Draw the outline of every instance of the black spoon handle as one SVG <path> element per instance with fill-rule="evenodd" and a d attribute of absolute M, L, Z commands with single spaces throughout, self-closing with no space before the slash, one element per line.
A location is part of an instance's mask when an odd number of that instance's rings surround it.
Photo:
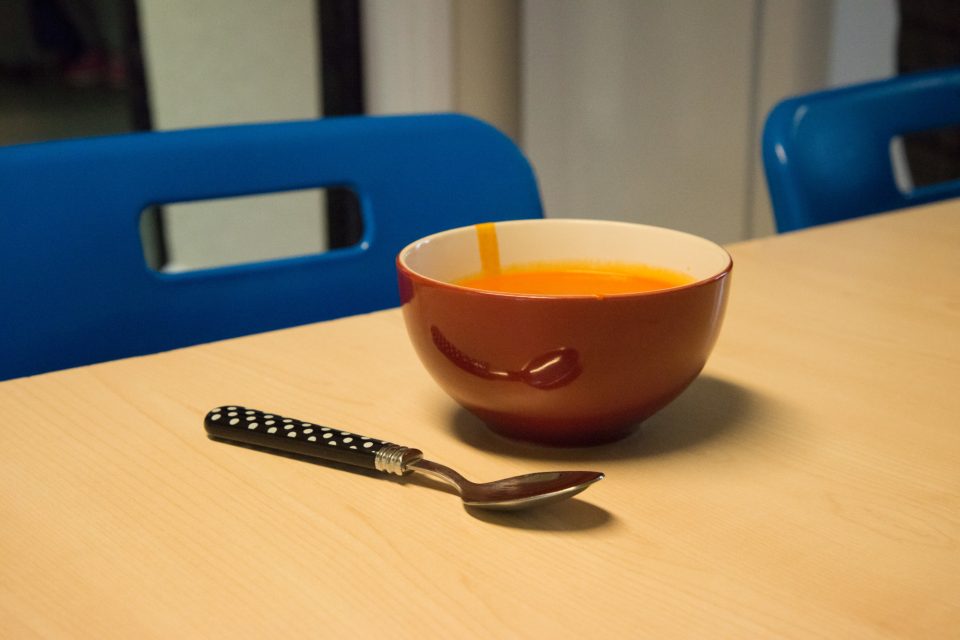
<path fill-rule="evenodd" d="M 204 425 L 209 436 L 215 439 L 295 454 L 402 475 L 407 472 L 410 463 L 422 458 L 422 451 L 328 427 L 236 405 L 228 405 L 213 409 L 205 416 Z"/>

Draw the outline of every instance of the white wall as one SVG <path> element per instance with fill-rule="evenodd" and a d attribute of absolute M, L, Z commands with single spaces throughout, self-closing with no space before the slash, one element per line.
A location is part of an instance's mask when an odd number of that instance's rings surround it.
<path fill-rule="evenodd" d="M 828 86 L 837 86 L 890 77 L 896 73 L 896 41 L 898 29 L 898 14 L 896 0 L 834 0 L 830 44 Z"/>
<path fill-rule="evenodd" d="M 519 0 L 363 0 L 362 6 L 366 109 L 372 114 L 457 111 L 477 116 L 491 123 L 515 139 L 519 138 Z"/>
<path fill-rule="evenodd" d="M 404 113 L 454 110 L 453 28 L 453 5 L 451 0 L 364 0 L 361 7 L 365 99 L 367 112 L 373 114 Z"/>
<path fill-rule="evenodd" d="M 748 199 L 753 58 L 756 9 L 754 0 L 669 0 L 582 2 L 575 0 L 526 0 L 523 6 L 522 141 L 538 173 L 548 216 L 610 218 L 679 228 L 725 242 L 743 237 Z"/>
<path fill-rule="evenodd" d="M 783 98 L 824 88 L 828 76 L 834 0 L 761 0 L 756 4 L 760 16 L 757 33 L 758 41 L 754 62 L 755 85 L 752 124 L 750 161 L 753 165 L 749 191 L 750 201 L 744 238 L 774 234 L 774 224 L 765 175 L 762 167 L 760 141 L 765 120 L 771 109 Z"/>
<path fill-rule="evenodd" d="M 725 242 L 773 233 L 773 221 L 760 156 L 760 135 L 768 111 L 783 97 L 894 74 L 897 20 L 895 0 L 665 0 L 581 2 L 577 0 L 523 0 L 522 142 L 538 173 L 547 215 L 605 217 L 675 227 Z"/>
<path fill-rule="evenodd" d="M 140 0 L 139 7 L 150 107 L 156 129 L 170 129 L 219 124 L 316 118 L 320 115 L 321 86 L 318 58 L 318 21 L 313 0 Z M 262 199 L 225 200 L 182 207 L 167 207 L 165 224 L 173 270 L 240 261 L 251 261 L 322 251 L 326 245 L 325 216 L 321 214 L 321 202 L 315 191 L 271 197 L 267 206 Z"/>

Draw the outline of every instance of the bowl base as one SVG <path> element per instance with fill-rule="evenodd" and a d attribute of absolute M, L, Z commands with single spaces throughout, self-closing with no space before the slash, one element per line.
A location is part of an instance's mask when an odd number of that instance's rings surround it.
<path fill-rule="evenodd" d="M 495 433 L 509 439 L 532 444 L 555 447 L 573 448 L 578 447 L 598 446 L 618 441 L 634 433 L 639 426 L 639 422 L 626 424 L 618 427 L 587 431 L 566 429 L 558 431 L 547 426 L 534 428 L 528 426 L 520 427 L 506 424 L 480 416 L 488 428 Z"/>

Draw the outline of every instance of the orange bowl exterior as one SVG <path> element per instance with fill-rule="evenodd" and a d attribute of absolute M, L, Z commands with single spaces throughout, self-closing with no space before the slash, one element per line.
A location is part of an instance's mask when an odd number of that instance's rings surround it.
<path fill-rule="evenodd" d="M 727 301 L 732 264 L 717 276 L 675 289 L 604 297 L 545 297 L 477 291 L 432 280 L 413 272 L 397 261 L 403 316 L 414 347 L 428 372 L 451 397 L 503 436 L 545 444 L 573 446 L 604 443 L 627 436 L 637 424 L 668 404 L 694 380 L 704 366 L 718 336 Z"/>

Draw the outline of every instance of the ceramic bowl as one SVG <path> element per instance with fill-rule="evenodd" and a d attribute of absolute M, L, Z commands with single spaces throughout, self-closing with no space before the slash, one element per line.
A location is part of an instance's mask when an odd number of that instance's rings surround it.
<path fill-rule="evenodd" d="M 672 401 L 694 380 L 704 366 L 718 336 L 727 301 L 732 263 L 729 253 L 713 242 L 684 232 L 645 225 L 599 220 L 540 219 L 497 222 L 494 229 L 503 266 L 552 261 L 581 261 L 639 263 L 689 274 L 692 283 L 652 292 L 609 295 L 534 295 L 490 292 L 459 286 L 454 281 L 482 270 L 476 227 L 457 228 L 425 237 L 403 248 L 397 259 L 402 311 L 411 341 L 426 370 L 453 399 L 505 437 L 545 444 L 578 446 L 604 443 L 627 436 L 636 425 Z"/>

